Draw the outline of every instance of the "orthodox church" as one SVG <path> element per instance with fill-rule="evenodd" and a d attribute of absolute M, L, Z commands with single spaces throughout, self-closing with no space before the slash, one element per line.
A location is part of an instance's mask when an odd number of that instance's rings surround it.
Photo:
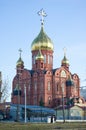
<path fill-rule="evenodd" d="M 53 58 L 54 46 L 52 41 L 46 33 L 45 34 L 44 27 L 44 18 L 46 15 L 46 14 L 42 9 L 39 13 L 40 16 L 42 17 L 41 22 L 41 28 L 39 33 L 35 39 L 33 41 L 31 45 L 32 61 L 32 69 L 27 69 L 24 67 L 24 63 L 21 56 L 21 50 L 18 51 L 20 51 L 20 55 L 18 60 L 16 64 L 16 74 L 13 80 L 12 87 L 12 103 L 15 104 L 25 104 L 25 95 L 24 91 L 26 87 L 26 99 L 27 105 L 37 105 L 49 107 L 55 107 L 61 105 L 64 98 L 64 104 L 68 104 L 70 101 L 70 104 L 73 104 L 75 102 L 84 102 L 84 99 L 80 97 L 80 81 L 79 77 L 76 73 L 72 74 L 70 71 L 69 64 L 69 62 L 66 56 L 66 53 L 64 53 L 64 56 L 62 60 L 61 61 L 61 66 L 56 68 L 53 68 Z"/>

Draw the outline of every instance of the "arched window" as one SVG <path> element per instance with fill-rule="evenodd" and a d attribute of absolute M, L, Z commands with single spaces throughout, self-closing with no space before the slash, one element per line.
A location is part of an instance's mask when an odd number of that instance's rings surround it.
<path fill-rule="evenodd" d="M 50 106 L 51 102 L 51 97 L 49 95 L 48 99 L 48 103 Z"/>
<path fill-rule="evenodd" d="M 34 90 L 37 91 L 37 83 L 38 82 L 34 81 Z"/>
<path fill-rule="evenodd" d="M 37 105 L 37 97 L 34 97 L 34 105 Z"/>
<path fill-rule="evenodd" d="M 57 104 L 60 105 L 60 100 L 58 98 Z"/>
<path fill-rule="evenodd" d="M 52 55 L 50 55 L 49 58 L 49 63 L 52 64 Z"/>
<path fill-rule="evenodd" d="M 34 59 L 32 55 L 32 65 L 34 61 L 33 59 Z"/>
<path fill-rule="evenodd" d="M 36 64 L 36 69 L 37 67 L 37 62 Z"/>
<path fill-rule="evenodd" d="M 44 55 L 44 63 L 46 63 L 46 55 Z"/>
<path fill-rule="evenodd" d="M 43 92 L 43 81 L 41 79 L 41 92 Z"/>
<path fill-rule="evenodd" d="M 52 90 L 51 89 L 51 84 L 49 80 L 48 82 L 48 91 Z"/>
<path fill-rule="evenodd" d="M 59 90 L 59 83 L 57 81 L 55 84 L 55 91 L 58 92 Z"/>
<path fill-rule="evenodd" d="M 33 59 L 33 64 L 35 64 L 35 57 L 37 56 L 34 56 Z"/>
<path fill-rule="evenodd" d="M 29 83 L 28 90 L 29 92 L 30 90 L 30 85 Z"/>
<path fill-rule="evenodd" d="M 57 87 L 59 87 L 57 83 L 56 88 L 56 90 L 59 91 L 59 88 Z"/>
<path fill-rule="evenodd" d="M 48 54 L 48 65 L 50 62 L 50 56 Z"/>
<path fill-rule="evenodd" d="M 41 63 L 41 68 L 43 68 L 43 63 Z"/>
<path fill-rule="evenodd" d="M 66 73 L 63 69 L 61 72 L 61 77 L 67 78 L 66 77 Z"/>

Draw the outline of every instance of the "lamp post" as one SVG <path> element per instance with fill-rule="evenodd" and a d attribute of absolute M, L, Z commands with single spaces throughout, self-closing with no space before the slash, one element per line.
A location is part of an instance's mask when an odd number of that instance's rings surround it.
<path fill-rule="evenodd" d="M 18 80 L 18 87 L 17 85 L 18 89 L 18 98 L 17 111 L 17 122 L 19 122 L 20 118 L 20 105 L 19 107 L 20 103 L 20 74 L 19 72 L 17 76 Z"/>
<path fill-rule="evenodd" d="M 41 98 L 39 104 L 41 108 L 41 123 L 42 121 L 42 108 L 44 105 L 44 103 L 42 97 Z"/>
<path fill-rule="evenodd" d="M 62 70 L 61 73 L 61 83 L 62 95 L 62 102 L 63 114 L 63 123 L 65 123 L 65 118 L 64 105 L 64 86 L 65 84 L 64 83 L 66 78 L 66 74 L 64 70 Z"/>
<path fill-rule="evenodd" d="M 26 124 L 26 119 L 27 115 L 26 110 L 26 85 L 24 85 L 24 89 L 25 95 L 25 122 Z"/>
<path fill-rule="evenodd" d="M 63 114 L 63 123 L 65 123 L 65 118 L 64 105 L 64 83 L 61 84 L 62 90 L 62 102 Z"/>

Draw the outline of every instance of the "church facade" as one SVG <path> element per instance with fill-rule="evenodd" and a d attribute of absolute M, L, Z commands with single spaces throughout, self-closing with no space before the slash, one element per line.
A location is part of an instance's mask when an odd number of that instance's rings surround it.
<path fill-rule="evenodd" d="M 69 62 L 66 56 L 66 53 L 64 53 L 64 56 L 61 62 L 61 66 L 54 69 L 53 66 L 53 55 L 54 49 L 52 40 L 51 40 L 45 32 L 44 30 L 43 9 L 40 14 L 41 16 L 42 14 L 41 27 L 40 31 L 38 35 L 33 41 L 31 45 L 32 61 L 32 68 L 31 70 L 24 68 L 24 63 L 21 57 L 21 49 L 20 51 L 20 55 L 16 65 L 16 74 L 13 80 L 12 87 L 12 103 L 15 104 L 24 104 L 25 102 L 25 96 L 24 91 L 26 87 L 26 99 L 27 105 L 38 105 L 50 107 L 54 107 L 58 106 L 62 104 L 62 100 L 64 99 L 64 104 L 67 104 L 70 99 L 74 99 L 74 102 L 79 102 L 80 94 L 80 81 L 79 77 L 76 73 L 72 74 L 70 71 L 69 64 Z"/>

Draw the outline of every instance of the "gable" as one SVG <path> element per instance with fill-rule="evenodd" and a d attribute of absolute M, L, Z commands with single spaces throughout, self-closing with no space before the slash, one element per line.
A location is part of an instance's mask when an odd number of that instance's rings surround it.
<path fill-rule="evenodd" d="M 69 109 L 74 110 L 83 111 L 81 110 L 83 109 L 78 106 L 74 106 Z"/>

